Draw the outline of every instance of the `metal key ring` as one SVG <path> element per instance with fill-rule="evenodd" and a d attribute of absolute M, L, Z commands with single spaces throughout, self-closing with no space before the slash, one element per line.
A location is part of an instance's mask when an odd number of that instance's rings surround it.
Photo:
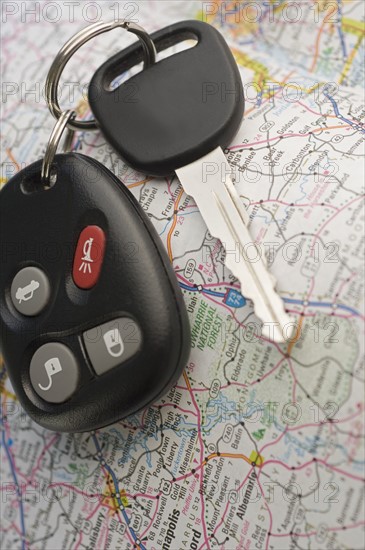
<path fill-rule="evenodd" d="M 155 62 L 156 54 L 156 50 L 153 42 L 148 33 L 141 27 L 134 23 L 122 20 L 117 20 L 119 21 L 108 23 L 99 22 L 91 25 L 80 31 L 68 40 L 58 53 L 53 62 L 48 73 L 45 85 L 45 94 L 49 109 L 53 116 L 57 119 L 61 118 L 62 112 L 58 100 L 58 86 L 61 75 L 66 64 L 78 49 L 91 39 L 103 33 L 119 27 L 123 28 L 130 32 L 137 35 L 142 44 L 144 55 L 144 69 Z M 74 130 L 94 130 L 98 129 L 95 119 L 85 121 L 69 121 L 68 126 Z"/>
<path fill-rule="evenodd" d="M 72 119 L 76 118 L 76 112 L 71 110 L 62 112 L 53 129 L 47 145 L 46 151 L 43 160 L 41 170 L 41 182 L 46 187 L 50 187 L 51 183 L 51 170 L 55 155 L 62 136 L 65 129 Z M 75 132 L 68 127 L 63 149 L 63 150 L 68 151 L 71 147 L 72 138 Z"/>

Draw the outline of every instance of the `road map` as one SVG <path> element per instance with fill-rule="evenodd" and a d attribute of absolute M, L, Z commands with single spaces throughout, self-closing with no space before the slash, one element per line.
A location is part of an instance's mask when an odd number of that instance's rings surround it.
<path fill-rule="evenodd" d="M 265 251 L 269 267 L 277 281 L 277 288 L 295 325 L 295 337 L 284 345 L 277 345 L 262 336 L 251 302 L 241 295 L 238 283 L 224 265 L 224 254 L 239 254 L 239 250 L 227 250 L 209 233 L 193 200 L 184 192 L 177 178 L 152 178 L 125 165 L 98 132 L 76 133 L 72 149 L 97 159 L 113 171 L 138 199 L 163 241 L 181 287 L 191 323 L 192 353 L 179 382 L 162 399 L 141 413 L 93 433 L 61 434 L 42 429 L 24 414 L 1 365 L 1 548 L 11 550 L 109 549 L 170 550 L 237 549 L 360 550 L 365 546 L 364 411 L 364 186 L 365 103 L 364 98 L 365 2 L 359 0 L 228 2 L 167 1 L 118 2 L 2 2 L 2 112 L 1 116 L 2 186 L 17 170 L 42 157 L 53 123 L 42 92 L 47 71 L 57 51 L 70 36 L 91 22 L 121 17 L 134 20 L 151 32 L 177 20 L 198 18 L 212 24 L 223 33 L 240 68 L 246 99 L 246 110 L 240 131 L 225 151 L 239 193 L 249 215 L 251 236 Z M 86 98 L 81 95 L 96 68 L 107 58 L 132 41 L 128 33 L 114 31 L 88 43 L 70 63 L 63 78 L 61 106 L 78 105 L 79 117 L 91 118 Z"/>

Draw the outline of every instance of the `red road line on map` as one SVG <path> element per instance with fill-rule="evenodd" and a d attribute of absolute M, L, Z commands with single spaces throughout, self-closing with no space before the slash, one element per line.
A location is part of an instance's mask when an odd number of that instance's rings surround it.
<path fill-rule="evenodd" d="M 351 125 L 338 125 L 334 126 L 328 126 L 321 128 L 312 129 L 311 133 L 303 134 L 285 134 L 280 137 L 286 138 L 295 137 L 307 137 L 313 133 L 322 132 L 331 129 L 338 129 L 351 128 Z M 239 149 L 243 149 L 264 143 L 268 143 L 270 141 L 276 140 L 280 140 L 279 136 L 271 138 L 246 144 L 241 144 L 228 147 L 229 150 Z"/>
<path fill-rule="evenodd" d="M 330 315 L 332 317 L 346 319 L 355 318 L 359 318 L 363 319 L 361 314 L 356 314 L 351 313 L 347 315 L 342 314 L 332 311 Z M 304 313 L 304 312 L 292 309 L 286 309 L 287 313 L 291 313 L 296 315 L 300 315 L 307 318 L 315 317 L 317 313 L 316 314 L 316 309 L 314 312 L 308 313 Z M 303 306 L 305 310 L 306 309 L 310 308 L 313 306 Z M 332 306 L 328 306 L 329 309 Z"/>
<path fill-rule="evenodd" d="M 6 533 L 10 531 L 15 530 L 19 536 L 22 536 L 22 534 L 21 532 L 16 525 L 15 522 L 12 522 L 7 528 L 1 527 L 1 531 L 2 533 Z"/>
<path fill-rule="evenodd" d="M 301 470 L 309 466 L 313 466 L 315 464 L 321 464 L 326 467 L 340 474 L 351 478 L 358 481 L 364 481 L 364 478 L 350 473 L 345 471 L 330 464 L 321 459 L 317 458 L 304 463 L 300 466 L 289 466 L 282 462 L 278 460 L 271 459 L 264 462 L 261 466 L 263 468 L 270 464 L 276 464 L 288 470 Z"/>
<path fill-rule="evenodd" d="M 94 510 L 86 517 L 86 521 L 90 520 L 94 515 L 102 506 L 101 502 L 100 504 L 99 502 L 98 504 Z M 84 532 L 80 531 L 80 538 L 76 545 L 75 550 L 77 550 L 82 541 L 82 537 L 83 533 Z M 131 539 L 129 540 L 132 542 L 133 542 Z M 127 534 L 129 534 L 128 532 L 127 530 Z"/>
<path fill-rule="evenodd" d="M 34 476 L 41 465 L 40 464 L 41 460 L 50 447 L 51 447 L 60 436 L 60 434 L 57 434 L 52 437 L 51 438 L 49 442 L 45 445 L 40 454 L 34 467 L 31 471 L 30 478 L 31 482 L 33 482 Z"/>
<path fill-rule="evenodd" d="M 296 426 L 290 427 L 286 426 L 280 436 L 273 441 L 266 444 L 259 450 L 259 454 L 263 456 L 263 453 L 267 448 L 277 444 L 287 433 L 299 430 L 303 430 L 307 428 L 315 428 L 321 425 L 327 424 L 331 426 L 335 424 L 343 424 L 352 420 L 358 415 L 363 413 L 363 407 L 360 406 L 358 411 L 342 419 L 338 419 L 330 421 L 322 421 L 318 423 L 309 423 L 303 424 Z"/>
<path fill-rule="evenodd" d="M 287 358 L 286 356 L 283 356 L 273 368 L 260 378 L 260 382 L 275 372 Z M 256 384 L 259 382 L 256 380 L 249 384 L 247 385 L 251 386 Z M 229 384 L 232 385 L 233 383 Z"/>
<path fill-rule="evenodd" d="M 339 289 L 335 295 L 333 302 L 336 302 L 336 298 L 341 294 L 343 289 L 357 274 L 356 272 L 352 272 L 350 276 L 343 280 L 339 288 Z"/>
<path fill-rule="evenodd" d="M 155 408 L 159 408 L 158 409 L 165 407 L 169 407 L 173 406 L 174 408 L 183 412 L 187 414 L 193 414 L 194 416 L 198 416 L 191 410 L 187 410 L 175 404 L 171 403 L 164 403 L 166 404 L 158 405 L 151 405 Z"/>
<path fill-rule="evenodd" d="M 319 532 L 315 531 L 311 531 L 313 532 L 305 533 L 294 533 L 296 532 L 283 534 L 279 533 L 270 533 L 270 536 L 279 537 L 286 537 L 290 536 L 295 537 L 307 537 L 316 535 Z M 339 527 L 327 527 L 328 532 L 329 531 L 343 531 L 344 528 L 349 529 L 351 529 L 365 525 L 365 521 L 361 521 L 356 523 Z"/>
<path fill-rule="evenodd" d="M 314 235 L 312 243 L 312 250 L 314 244 L 319 237 L 324 228 L 339 214 L 345 209 L 346 209 L 352 204 L 357 201 L 361 199 L 361 200 L 365 199 L 363 195 L 356 197 L 342 207 L 322 225 L 315 235 Z M 309 301 L 315 286 L 315 277 L 313 276 L 311 280 L 311 286 L 306 299 Z M 365 318 L 363 315 L 359 315 L 360 318 L 364 320 Z"/>
<path fill-rule="evenodd" d="M 149 524 L 143 532 L 139 535 L 140 540 L 143 540 L 148 533 L 148 532 L 153 524 L 154 521 L 156 516 L 159 509 L 159 503 L 160 502 L 156 501 L 156 505 L 154 513 Z"/>
<path fill-rule="evenodd" d="M 265 496 L 264 491 L 260 482 L 259 477 L 258 475 L 257 478 L 257 483 L 259 487 L 260 491 L 265 503 L 267 511 L 269 515 L 270 522 L 269 523 L 269 528 L 267 534 L 266 546 L 266 550 L 268 550 L 270 536 L 271 530 L 272 532 L 273 520 L 273 516 L 270 508 Z"/>
<path fill-rule="evenodd" d="M 207 464 L 211 460 L 215 458 L 221 458 L 219 457 L 228 458 L 239 459 L 243 460 L 252 466 L 254 465 L 251 460 L 245 455 L 241 453 L 233 454 L 235 453 L 225 453 L 214 453 L 210 455 L 205 459 L 197 466 L 194 467 L 194 472 L 191 471 L 175 479 L 174 483 L 185 480 L 193 475 L 196 476 L 198 471 L 202 470 Z M 262 465 L 256 465 L 259 469 Z"/>
<path fill-rule="evenodd" d="M 229 507 L 231 504 L 227 498 L 228 501 L 224 510 L 222 514 L 220 522 L 217 524 L 210 538 L 211 540 L 215 534 L 223 523 L 224 523 L 224 519 Z M 251 473 L 253 468 L 251 468 L 242 482 L 239 486 L 237 490 L 238 493 L 245 484 L 248 478 Z M 205 550 L 204 546 L 203 545 L 199 547 L 199 550 Z"/>
<path fill-rule="evenodd" d="M 269 447 L 277 444 L 286 434 L 288 430 L 288 426 L 285 427 L 285 428 L 278 438 L 277 438 L 273 441 L 266 444 L 260 449 L 259 454 L 262 456 L 263 451 Z"/>
<path fill-rule="evenodd" d="M 192 391 L 190 382 L 187 375 L 186 371 L 184 371 L 183 376 L 190 395 L 192 401 L 197 413 L 197 422 L 198 430 L 197 430 L 200 447 L 200 461 L 202 465 L 204 462 L 203 458 L 204 452 L 204 447 L 201 434 L 201 415 L 200 410 L 195 399 L 194 393 Z M 205 507 L 203 485 L 203 473 L 200 479 L 200 497 L 202 510 L 201 511 L 201 521 L 203 529 L 204 539 L 206 545 L 208 541 L 208 535 L 205 520 Z"/>
<path fill-rule="evenodd" d="M 275 199 L 269 199 L 261 201 L 251 202 L 250 201 L 250 206 L 263 204 L 272 202 L 287 206 L 298 207 L 306 207 L 321 206 L 321 207 L 325 206 L 336 210 L 337 211 L 339 210 L 338 207 L 325 203 L 326 204 L 318 203 L 299 204 L 297 203 L 288 203 Z M 325 176 L 325 174 L 318 174 L 321 175 Z"/>
<path fill-rule="evenodd" d="M 130 498 L 133 499 L 140 497 L 141 498 L 152 499 L 156 499 L 158 500 L 163 493 L 159 491 L 156 495 L 152 495 L 147 493 L 136 493 L 132 494 L 132 493 L 125 492 L 125 496 Z"/>
<path fill-rule="evenodd" d="M 327 424 L 332 425 L 349 422 L 362 413 L 364 409 L 361 407 L 359 407 L 359 410 L 345 418 L 341 419 L 334 419 L 330 421 L 325 421 L 325 420 L 318 423 L 309 423 L 298 426 L 296 426 L 288 428 L 288 431 L 295 431 L 299 429 L 304 429 L 308 427 L 316 427 L 320 424 Z"/>
<path fill-rule="evenodd" d="M 299 106 L 300 105 L 308 111 L 315 115 L 320 117 L 331 118 L 337 118 L 337 116 L 335 115 L 324 114 L 319 112 L 316 112 L 309 107 L 305 104 L 299 101 L 298 102 Z"/>
<path fill-rule="evenodd" d="M 256 380 L 248 384 L 232 381 L 228 384 L 221 385 L 220 388 L 222 389 L 226 389 L 233 386 L 238 386 L 244 388 L 250 387 L 258 383 L 260 383 Z M 280 360 L 270 371 L 261 377 L 260 382 L 267 377 L 271 375 L 280 366 L 282 362 L 288 358 L 285 356 L 280 359 Z M 198 392 L 209 392 L 211 388 L 207 388 L 192 388 L 191 391 L 195 393 Z M 175 387 L 182 390 L 187 390 L 186 386 L 176 385 Z M 293 313 L 298 313 L 297 311 Z"/>
<path fill-rule="evenodd" d="M 243 329 L 246 325 L 239 321 L 236 316 L 233 312 L 230 307 L 223 303 L 216 300 L 211 296 L 210 295 L 206 295 L 206 299 L 210 300 L 211 301 L 220 306 L 222 306 L 226 308 L 230 313 L 231 317 L 233 317 L 239 326 L 243 327 Z M 276 342 L 274 342 L 268 338 L 264 336 L 258 334 L 257 338 L 266 342 L 268 342 L 272 345 L 278 350 L 280 354 L 284 356 L 286 355 L 285 353 Z"/>
<path fill-rule="evenodd" d="M 93 495 L 92 493 L 88 494 L 86 493 L 82 490 L 77 487 L 66 482 L 53 482 L 49 485 L 49 489 L 50 488 L 61 486 L 64 487 L 69 490 L 81 495 L 85 497 L 90 497 L 90 499 Z M 102 494 L 101 497 L 103 496 Z"/>
<path fill-rule="evenodd" d="M 176 200 L 174 205 L 174 209 L 173 222 L 168 234 L 167 241 L 167 245 L 168 253 L 171 263 L 173 259 L 171 242 L 172 236 L 172 234 L 176 226 L 177 222 L 177 215 L 178 207 L 180 201 L 184 193 L 184 191 L 182 187 L 181 189 Z"/>
<path fill-rule="evenodd" d="M 364 198 L 363 194 L 360 196 L 356 197 L 349 202 L 345 204 L 345 205 L 338 209 L 338 211 L 325 222 L 317 232 L 314 236 L 313 242 L 312 245 L 316 241 L 323 229 L 340 213 L 354 202 Z"/>
<path fill-rule="evenodd" d="M 317 36 L 315 44 L 315 51 L 311 67 L 308 72 L 314 72 L 315 67 L 318 59 L 319 53 L 320 41 L 322 33 L 324 29 L 324 27 L 327 22 L 325 17 L 319 30 Z"/>
<path fill-rule="evenodd" d="M 171 198 L 173 198 L 173 194 L 171 189 L 171 185 L 174 178 L 174 175 L 173 177 L 172 175 L 171 180 L 169 180 L 169 177 L 165 177 L 166 182 L 168 190 L 168 194 L 169 193 Z"/>
<path fill-rule="evenodd" d="M 18 163 L 13 155 L 12 151 L 9 147 L 8 149 L 7 147 L 6 152 L 8 156 L 15 166 L 18 172 L 19 170 L 20 172 L 20 167 L 19 163 Z"/>

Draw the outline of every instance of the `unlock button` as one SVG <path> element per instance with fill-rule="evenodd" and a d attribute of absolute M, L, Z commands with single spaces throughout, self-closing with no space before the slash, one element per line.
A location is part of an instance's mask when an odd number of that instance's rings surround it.
<path fill-rule="evenodd" d="M 83 333 L 83 337 L 86 349 L 95 372 L 100 375 L 121 364 L 131 357 L 140 349 L 142 341 L 142 334 L 136 322 L 130 318 L 126 317 L 121 317 L 95 327 Z"/>
<path fill-rule="evenodd" d="M 40 347 L 35 353 L 32 358 L 30 366 L 30 377 L 33 388 L 38 395 L 46 401 L 53 403 L 61 403 L 70 398 L 77 388 L 79 377 L 79 368 L 76 359 L 70 349 L 64 344 L 57 342 L 51 342 Z"/>

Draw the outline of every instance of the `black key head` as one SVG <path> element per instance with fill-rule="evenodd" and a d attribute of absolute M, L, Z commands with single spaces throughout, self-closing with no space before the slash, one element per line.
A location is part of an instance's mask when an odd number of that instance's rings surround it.
<path fill-rule="evenodd" d="M 141 46 L 135 44 L 113 56 L 96 71 L 89 86 L 89 102 L 100 128 L 108 141 L 127 163 L 144 173 L 160 176 L 172 174 L 176 169 L 195 161 L 219 146 L 224 147 L 230 143 L 241 123 L 244 110 L 244 98 L 241 80 L 237 65 L 229 48 L 221 34 L 209 24 L 197 21 L 184 21 L 166 27 L 151 34 L 158 52 L 187 39 L 192 38 L 198 41 L 195 46 L 159 61 L 131 78 L 114 90 L 109 89 L 111 83 L 116 77 L 141 61 L 143 57 Z"/>
<path fill-rule="evenodd" d="M 112 173 L 96 161 L 82 155 L 70 153 L 56 156 L 57 182 L 48 190 L 40 186 L 41 162 L 34 163 L 15 175 L 0 193 L 1 255 L 0 286 L 0 342 L 6 368 L 15 391 L 23 407 L 36 422 L 48 429 L 70 432 L 92 430 L 109 424 L 138 411 L 156 400 L 177 379 L 186 363 L 190 349 L 190 333 L 187 314 L 176 278 L 165 250 L 149 219 L 133 196 Z"/>

